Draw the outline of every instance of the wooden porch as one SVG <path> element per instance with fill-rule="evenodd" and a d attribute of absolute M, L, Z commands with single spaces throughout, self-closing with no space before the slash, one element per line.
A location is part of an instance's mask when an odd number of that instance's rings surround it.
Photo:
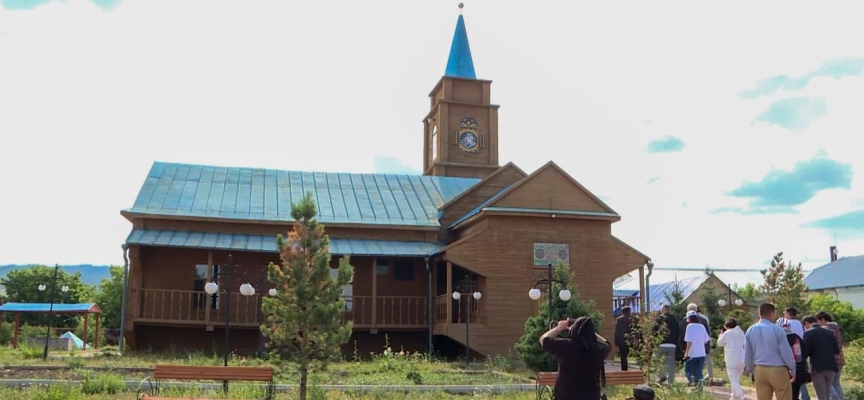
<path fill-rule="evenodd" d="M 141 323 L 169 325 L 200 325 L 204 326 L 223 325 L 226 317 L 225 306 L 225 299 L 217 295 L 209 295 L 202 291 L 192 291 L 157 289 L 141 289 L 140 303 L 132 305 L 134 322 Z M 342 319 L 353 321 L 354 329 L 370 330 L 385 329 L 427 329 L 429 325 L 427 297 L 423 296 L 343 296 L 346 302 Z M 231 293 L 229 317 L 231 326 L 255 328 L 261 325 L 266 319 L 261 311 L 262 295 L 244 296 L 239 293 Z"/>

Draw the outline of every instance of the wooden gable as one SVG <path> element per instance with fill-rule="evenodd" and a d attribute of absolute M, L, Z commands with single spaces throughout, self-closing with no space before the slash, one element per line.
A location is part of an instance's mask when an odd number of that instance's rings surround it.
<path fill-rule="evenodd" d="M 498 200 L 488 206 L 493 207 L 579 211 L 618 214 L 554 163 L 550 162 L 508 189 Z"/>
<path fill-rule="evenodd" d="M 527 174 L 512 163 L 508 163 L 497 170 L 482 180 L 472 187 L 442 206 L 443 215 L 440 221 L 440 225 L 447 227 L 461 217 L 506 188 L 516 183 L 525 178 Z"/>

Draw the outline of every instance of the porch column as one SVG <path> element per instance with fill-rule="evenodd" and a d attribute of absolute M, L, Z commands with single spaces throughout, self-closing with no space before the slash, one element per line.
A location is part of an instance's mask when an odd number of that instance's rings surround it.
<path fill-rule="evenodd" d="M 210 316 L 212 305 L 212 297 L 205 292 L 203 295 L 204 296 L 205 318 L 205 326 L 210 325 Z M 207 282 L 212 282 L 213 259 L 213 255 L 212 251 L 208 251 L 207 260 Z"/>
<path fill-rule="evenodd" d="M 376 333 L 377 321 L 377 261 L 377 257 L 372 257 L 372 303 L 371 316 L 372 320 L 370 333 Z"/>
<path fill-rule="evenodd" d="M 94 349 L 98 350 L 99 335 L 99 331 L 100 321 L 101 314 L 96 314 L 96 323 L 94 335 Z"/>
<path fill-rule="evenodd" d="M 448 261 L 446 265 L 446 283 L 447 287 L 445 292 L 446 304 L 447 304 L 446 311 L 447 322 L 448 324 L 452 323 L 452 299 L 450 295 L 450 291 L 453 286 L 452 263 Z"/>
<path fill-rule="evenodd" d="M 86 346 L 87 338 L 87 332 L 89 316 L 89 312 L 84 314 L 84 320 L 83 335 L 83 339 L 84 345 L 82 350 L 87 350 Z"/>
<path fill-rule="evenodd" d="M 639 266 L 639 276 L 640 298 L 639 309 L 642 314 L 650 312 L 645 301 L 647 296 L 644 277 L 644 266 Z"/>

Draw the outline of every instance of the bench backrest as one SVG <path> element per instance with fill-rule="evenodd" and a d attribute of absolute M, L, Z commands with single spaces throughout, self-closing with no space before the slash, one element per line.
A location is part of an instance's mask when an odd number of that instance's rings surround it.
<path fill-rule="evenodd" d="M 195 380 L 218 380 L 241 381 L 273 381 L 273 369 L 270 367 L 233 367 L 211 366 L 191 366 L 169 365 L 156 365 L 154 373 L 154 379 Z"/>
<path fill-rule="evenodd" d="M 557 376 L 557 372 L 539 372 L 537 376 L 537 384 L 541 386 L 554 386 L 556 382 Z"/>
<path fill-rule="evenodd" d="M 640 384 L 645 382 L 644 376 L 642 371 L 636 370 L 631 371 L 606 371 L 606 385 L 609 386 L 633 384 Z M 541 386 L 554 386 L 557 378 L 557 372 L 539 372 L 537 375 L 537 384 Z"/>

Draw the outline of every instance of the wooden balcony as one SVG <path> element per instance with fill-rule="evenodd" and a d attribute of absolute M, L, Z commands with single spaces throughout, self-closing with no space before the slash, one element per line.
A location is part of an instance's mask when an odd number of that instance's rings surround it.
<path fill-rule="evenodd" d="M 141 289 L 140 299 L 133 306 L 133 317 L 136 322 L 164 324 L 189 325 L 223 325 L 225 321 L 225 298 L 214 297 L 203 292 L 156 289 Z M 343 320 L 353 321 L 355 329 L 426 329 L 428 325 L 428 315 L 427 300 L 424 296 L 345 296 L 346 305 L 343 314 Z M 239 293 L 231 293 L 230 313 L 228 317 L 232 326 L 245 327 L 258 327 L 265 319 L 261 307 L 262 295 L 244 296 Z"/>

